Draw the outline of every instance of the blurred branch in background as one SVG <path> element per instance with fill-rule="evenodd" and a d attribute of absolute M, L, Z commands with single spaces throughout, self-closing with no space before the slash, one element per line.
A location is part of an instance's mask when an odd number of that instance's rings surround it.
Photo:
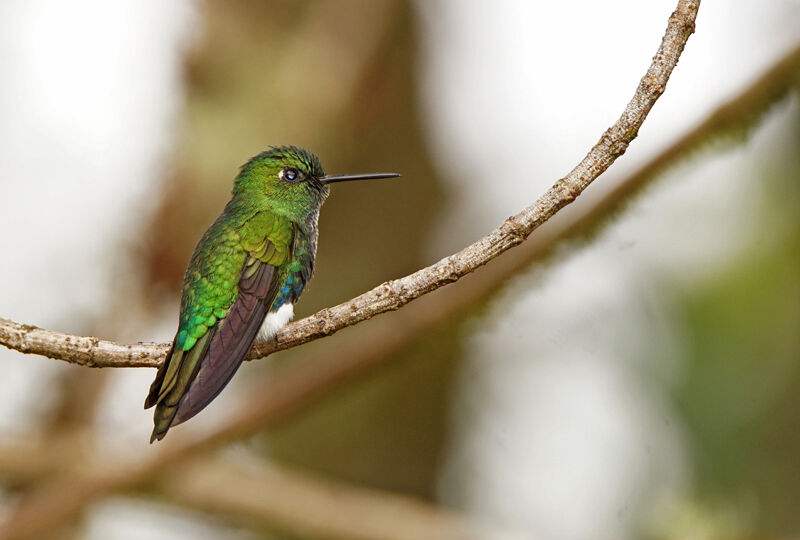
<path fill-rule="evenodd" d="M 436 540 L 474 539 L 499 540 L 531 539 L 530 535 L 497 526 L 411 497 L 387 493 L 315 477 L 272 462 L 248 460 L 241 466 L 224 459 L 194 458 L 177 466 L 152 486 L 157 492 L 157 496 L 165 501 L 226 519 L 272 530 L 278 530 L 302 537 L 342 539 L 379 538 L 390 540 L 414 540 L 422 538 Z M 67 440 L 55 447 L 40 441 L 26 441 L 0 446 L 0 473 L 12 485 L 30 484 L 64 468 L 64 463 L 91 463 L 90 467 L 72 470 L 76 485 L 93 481 L 95 471 L 111 471 L 120 465 L 103 459 L 86 460 L 90 450 Z"/>
<path fill-rule="evenodd" d="M 274 463 L 261 463 L 241 467 L 219 460 L 199 460 L 178 469 L 157 486 L 166 500 L 188 507 L 256 523 L 267 528 L 277 528 L 304 538 L 318 538 L 408 540 L 426 539 L 454 540 L 458 539 L 493 540 L 532 539 L 531 535 L 511 530 L 409 497 L 313 477 Z"/>
<path fill-rule="evenodd" d="M 397 309 L 410 301 L 462 277 L 524 241 L 530 233 L 575 199 L 586 187 L 624 153 L 655 102 L 664 91 L 670 75 L 694 27 L 699 0 L 681 0 L 672 16 L 658 52 L 621 117 L 602 137 L 580 164 L 529 207 L 509 219 L 487 236 L 460 252 L 404 278 L 386 283 L 354 299 L 292 324 L 279 335 L 277 342 L 267 347 L 267 352 L 300 344 L 324 336 L 383 312 Z M 2 534 L 4 538 L 25 538 L 52 530 L 75 516 L 90 503 L 103 495 L 144 485 L 155 478 L 156 474 L 174 466 L 188 455 L 211 449 L 235 437 L 241 437 L 269 422 L 275 422 L 296 403 L 296 396 L 303 397 L 323 390 L 358 365 L 343 356 L 349 363 L 346 369 L 332 363 L 328 373 L 319 363 L 293 371 L 299 376 L 282 378 L 282 385 L 261 393 L 270 399 L 264 404 L 251 403 L 257 414 L 244 415 L 219 431 L 193 441 L 170 446 L 151 459 L 119 470 L 99 472 L 93 467 L 93 478 L 86 478 L 74 472 L 64 472 L 40 488 L 25 495 L 7 522 Z M 100 360 L 98 350 L 99 340 L 89 338 L 80 345 L 86 349 L 66 353 L 69 358 L 83 358 L 96 365 Z M 27 348 L 25 339 L 28 333 L 39 331 L 25 326 L 12 327 L 4 336 L 13 339 L 19 350 Z M 71 349 L 72 338 L 64 335 L 62 346 Z M 130 350 L 123 352 L 123 357 L 130 360 Z M 361 343 L 359 351 L 370 350 Z"/>

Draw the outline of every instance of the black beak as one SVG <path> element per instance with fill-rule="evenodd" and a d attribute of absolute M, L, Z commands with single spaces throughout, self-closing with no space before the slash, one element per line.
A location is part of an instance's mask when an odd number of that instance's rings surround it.
<path fill-rule="evenodd" d="M 327 184 L 346 181 L 390 178 L 402 176 L 396 173 L 374 173 L 372 174 L 363 174 L 341 175 L 326 175 L 318 178 L 318 181 L 322 184 Z"/>

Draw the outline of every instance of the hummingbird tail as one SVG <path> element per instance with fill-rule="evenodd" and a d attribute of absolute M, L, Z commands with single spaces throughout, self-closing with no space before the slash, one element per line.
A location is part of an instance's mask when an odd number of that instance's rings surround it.
<path fill-rule="evenodd" d="M 174 418 L 187 387 L 195 377 L 200 365 L 200 361 L 206 353 L 212 338 L 215 333 L 215 328 L 211 328 L 201 337 L 189 351 L 181 349 L 175 349 L 175 341 L 166 358 L 164 364 L 160 367 L 155 379 L 151 385 L 150 391 L 145 403 L 145 408 L 156 406 L 154 414 L 154 428 L 150 441 L 161 440 L 174 423 Z"/>

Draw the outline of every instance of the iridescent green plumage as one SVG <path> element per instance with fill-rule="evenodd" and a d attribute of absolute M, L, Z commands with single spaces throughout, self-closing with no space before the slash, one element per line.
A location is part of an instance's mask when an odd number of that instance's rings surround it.
<path fill-rule="evenodd" d="M 397 176 L 393 174 L 333 177 L 325 176 L 317 157 L 304 150 L 293 147 L 277 147 L 258 155 L 243 166 L 234 183 L 233 196 L 221 215 L 203 236 L 195 249 L 185 275 L 178 331 L 171 349 L 151 386 L 145 407 L 156 405 L 152 441 L 163 438 L 169 428 L 190 418 L 205 407 L 224 387 L 238 368 L 268 314 L 296 301 L 312 274 L 316 249 L 319 209 L 329 193 L 328 183 L 343 180 Z"/>

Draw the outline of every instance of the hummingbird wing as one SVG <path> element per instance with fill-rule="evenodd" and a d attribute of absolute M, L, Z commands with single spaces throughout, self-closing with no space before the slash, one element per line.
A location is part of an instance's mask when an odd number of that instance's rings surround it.
<path fill-rule="evenodd" d="M 252 264 L 246 267 L 239 283 L 239 295 L 225 319 L 220 322 L 210 342 L 191 385 L 181 399 L 172 424 L 177 425 L 194 416 L 214 399 L 228 383 L 241 364 L 255 339 L 275 296 L 275 267 L 251 258 Z"/>
<path fill-rule="evenodd" d="M 160 369 L 150 389 L 150 393 L 145 403 L 145 408 L 156 405 L 154 420 L 155 425 L 150 442 L 162 439 L 171 426 L 177 425 L 191 418 L 208 405 L 228 383 L 240 365 L 256 337 L 265 317 L 278 292 L 279 279 L 277 267 L 285 261 L 292 242 L 291 238 L 276 238 L 274 243 L 265 237 L 258 245 L 246 244 L 246 260 L 240 268 L 236 298 L 224 314 L 198 338 L 188 350 L 178 345 L 180 340 L 177 336 L 164 364 Z M 193 320 L 184 316 L 182 312 L 182 321 Z"/>

